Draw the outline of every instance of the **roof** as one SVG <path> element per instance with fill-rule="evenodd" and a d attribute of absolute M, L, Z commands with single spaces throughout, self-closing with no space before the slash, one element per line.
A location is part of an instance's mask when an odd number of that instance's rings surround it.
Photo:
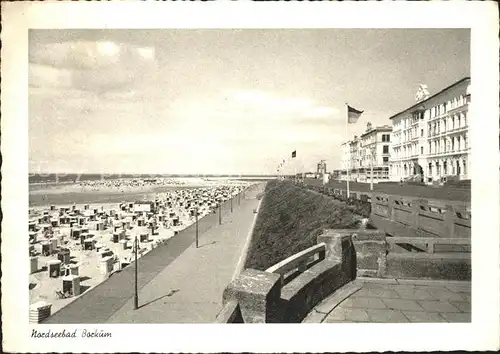
<path fill-rule="evenodd" d="M 392 119 L 405 112 L 413 109 L 434 98 L 439 95 L 455 86 L 460 84 L 468 80 L 470 80 L 470 77 L 465 77 L 438 92 L 421 101 L 420 101 L 413 105 L 395 114 L 388 119 Z"/>
<path fill-rule="evenodd" d="M 367 131 L 360 135 L 360 137 L 363 137 L 374 132 L 379 131 L 383 131 L 387 132 L 388 131 L 392 131 L 392 127 L 387 125 L 383 125 L 385 126 L 380 126 L 372 128 L 368 131 Z"/>

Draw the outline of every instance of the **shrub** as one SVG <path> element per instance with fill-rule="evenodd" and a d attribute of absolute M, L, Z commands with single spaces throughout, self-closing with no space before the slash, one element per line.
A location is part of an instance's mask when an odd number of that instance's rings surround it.
<path fill-rule="evenodd" d="M 316 244 L 317 236 L 322 233 L 324 229 L 344 229 L 357 228 L 358 218 L 354 212 L 356 207 L 345 205 L 330 197 L 318 194 L 296 186 L 290 181 L 269 181 L 266 187 L 265 194 L 253 232 L 252 239 L 246 262 L 246 268 L 264 270 L 292 255 Z"/>

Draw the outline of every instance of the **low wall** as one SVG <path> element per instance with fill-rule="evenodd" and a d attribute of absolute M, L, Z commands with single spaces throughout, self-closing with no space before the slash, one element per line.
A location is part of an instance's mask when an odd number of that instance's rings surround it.
<path fill-rule="evenodd" d="M 370 218 L 371 224 L 376 228 L 385 231 L 388 235 L 411 237 L 417 236 L 422 237 L 471 238 L 471 214 L 464 206 L 448 204 L 442 201 L 438 203 L 434 200 L 430 202 L 425 199 L 409 198 L 385 194 L 351 191 L 348 199 L 346 190 L 335 188 L 331 188 L 327 185 L 323 186 L 320 180 L 311 179 L 303 184 L 304 187 L 343 201 L 352 206 L 357 214 Z"/>
<path fill-rule="evenodd" d="M 429 279 L 446 280 L 471 280 L 471 256 L 470 251 L 460 252 L 453 250 L 449 252 L 434 252 L 438 246 L 466 246 L 470 249 L 470 239 L 451 238 L 395 237 L 387 236 L 384 231 L 374 230 L 364 230 L 353 235 L 352 239 L 357 258 L 357 276 L 385 278 Z M 393 249 L 397 245 L 405 247 L 412 252 L 398 252 Z M 424 250 L 413 245 L 426 245 Z"/>
<path fill-rule="evenodd" d="M 467 238 L 471 238 L 471 214 L 463 208 L 447 205 L 443 208 L 437 208 L 430 206 L 426 200 L 414 200 L 410 202 L 391 196 L 376 195 L 371 201 L 372 205 L 371 220 L 374 226 L 385 231 L 388 235 L 413 237 L 417 236 L 426 237 Z"/>
<path fill-rule="evenodd" d="M 317 253 L 325 257 L 309 261 L 310 254 L 306 252 L 302 262 L 298 262 L 296 267 L 299 274 L 295 274 L 284 280 L 284 274 L 273 272 L 272 267 L 265 271 L 247 269 L 241 273 L 239 277 L 227 286 L 223 295 L 223 309 L 216 319 L 216 323 L 237 323 L 241 319 L 246 323 L 298 323 L 319 303 L 336 290 L 354 279 L 356 274 L 356 259 L 351 238 L 352 230 L 326 230 L 318 239 Z M 289 261 L 297 262 L 297 257 L 291 256 Z M 280 262 L 284 265 L 288 264 L 287 260 Z"/>

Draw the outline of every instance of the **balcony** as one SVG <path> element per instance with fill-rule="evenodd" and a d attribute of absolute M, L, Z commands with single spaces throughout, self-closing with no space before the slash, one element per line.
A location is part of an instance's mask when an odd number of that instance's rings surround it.
<path fill-rule="evenodd" d="M 447 130 L 446 134 L 453 134 L 462 132 L 467 130 L 468 128 L 468 126 L 466 125 L 462 125 L 464 126 L 457 127 L 450 129 Z"/>
<path fill-rule="evenodd" d="M 466 148 L 457 149 L 449 151 L 443 152 L 432 152 L 426 155 L 429 157 L 444 156 L 450 156 L 458 154 L 468 153 L 470 151 L 470 147 L 464 147 Z"/>

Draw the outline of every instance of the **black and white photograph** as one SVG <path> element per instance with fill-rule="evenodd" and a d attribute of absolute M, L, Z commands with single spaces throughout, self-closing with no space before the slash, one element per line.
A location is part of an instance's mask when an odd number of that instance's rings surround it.
<path fill-rule="evenodd" d="M 151 342 L 142 346 L 113 325 L 127 325 L 132 334 L 136 325 L 168 325 L 176 331 L 163 336 L 161 327 L 153 326 L 157 342 L 174 340 L 177 350 L 185 350 L 173 333 L 181 333 L 185 341 L 195 341 L 199 333 L 181 325 L 210 324 L 219 342 L 224 337 L 245 338 L 246 327 L 222 325 L 253 324 L 268 335 L 279 324 L 301 324 L 288 334 L 280 332 L 280 340 L 308 333 L 350 333 L 350 341 L 356 341 L 353 331 L 370 331 L 363 325 L 392 325 L 407 336 L 417 328 L 440 340 L 443 333 L 460 342 L 461 333 L 481 333 L 476 324 L 492 324 L 483 345 L 498 349 L 500 316 L 498 238 L 500 146 L 498 72 L 494 73 L 495 91 L 476 83 L 489 75 L 481 73 L 482 62 L 498 66 L 498 48 L 490 63 L 479 53 L 478 26 L 463 7 L 454 24 L 437 26 L 432 15 L 427 26 L 398 25 L 411 15 L 410 7 L 391 25 L 362 25 L 351 10 L 352 26 L 326 22 L 324 14 L 319 25 L 269 25 L 267 17 L 245 27 L 234 22 L 245 18 L 244 8 L 230 5 L 241 12 L 223 26 L 216 24 L 213 10 L 204 21 L 199 12 L 183 25 L 169 12 L 164 20 L 152 7 L 139 13 L 141 21 L 123 15 L 120 23 L 100 16 L 64 26 L 80 14 L 66 3 L 53 25 L 48 19 L 24 26 L 21 91 L 26 95 L 16 121 L 2 113 L 3 196 L 2 209 L 7 228 L 1 240 L 16 239 L 15 253 L 2 241 L 2 256 L 9 252 L 9 278 L 19 284 L 15 315 L 18 339 L 25 337 L 40 351 L 71 351 L 76 339 L 92 342 L 89 352 L 103 343 L 120 342 L 121 349 L 153 351 Z M 31 6 L 2 6 L 28 21 L 36 18 Z M 452 17 L 457 10 L 450 6 L 435 9 Z M 385 349 L 419 349 L 398 346 L 389 339 Z M 381 342 L 385 329 L 366 337 Z M 330 343 L 329 351 L 348 350 Z"/>

